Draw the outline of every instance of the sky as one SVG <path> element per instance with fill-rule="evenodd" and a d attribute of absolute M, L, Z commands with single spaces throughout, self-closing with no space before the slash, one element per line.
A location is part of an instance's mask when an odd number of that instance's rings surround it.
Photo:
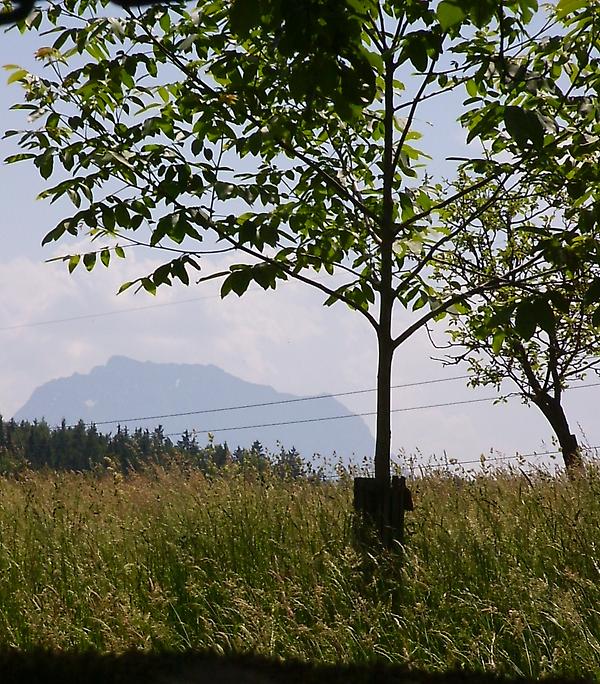
<path fill-rule="evenodd" d="M 145 293 L 116 295 L 120 283 L 148 273 L 162 258 L 149 250 L 130 250 L 130 256 L 106 269 L 98 267 L 90 274 L 79 269 L 71 276 L 63 263 L 46 263 L 66 250 L 61 244 L 41 247 L 42 238 L 70 207 L 35 199 L 45 184 L 31 164 L 0 165 L 0 414 L 7 419 L 24 404 L 36 387 L 51 379 L 87 372 L 118 354 L 144 361 L 213 364 L 240 378 L 299 395 L 344 392 L 375 387 L 377 340 L 365 320 L 342 305 L 324 309 L 322 295 L 300 283 L 284 283 L 275 292 L 253 289 L 240 300 L 234 295 L 221 301 L 216 284 L 165 288 L 154 298 Z M 482 455 L 504 457 L 553 450 L 551 430 L 537 409 L 512 398 L 506 405 L 483 401 L 396 412 L 393 416 L 393 455 L 413 457 L 422 464 L 447 458 L 470 464 Z M 425 335 L 419 333 L 397 350 L 392 383 L 403 384 L 444 378 L 448 381 L 393 390 L 393 409 L 484 399 L 495 395 L 493 388 L 477 390 L 468 388 L 465 380 L 451 380 L 468 372 L 464 367 L 445 367 L 431 358 L 435 353 Z M 564 401 L 572 427 L 581 441 L 591 445 L 600 444 L 600 422 L 596 418 L 600 386 L 569 391 Z M 426 112 L 429 143 L 441 157 L 464 150 L 463 136 L 453 123 L 458 109 Z M 0 64 L 19 64 L 33 69 L 33 53 L 45 40 L 15 31 L 0 34 Z M 20 97 L 19 86 L 6 86 L 7 72 L 0 72 L 0 129 L 24 128 L 25 114 L 8 110 Z M 354 412 L 369 412 L 375 409 L 375 394 L 340 398 Z M 16 152 L 14 141 L 0 140 L 0 160 Z M 547 457 L 531 457 L 530 463 L 551 463 Z M 364 418 L 373 432 L 374 419 Z M 315 402 L 315 418 L 320 416 Z"/>

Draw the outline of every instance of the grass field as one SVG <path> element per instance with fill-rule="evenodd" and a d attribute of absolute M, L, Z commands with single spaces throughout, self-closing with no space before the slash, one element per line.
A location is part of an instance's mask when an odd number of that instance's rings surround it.
<path fill-rule="evenodd" d="M 159 471 L 133 476 L 33 473 L 0 480 L 0 644 L 26 651 L 38 648 L 100 651 L 209 649 L 218 653 L 251 653 L 323 663 L 386 661 L 434 671 L 462 668 L 528 676 L 600 674 L 600 474 L 594 469 L 577 482 L 500 471 L 469 480 L 437 475 L 411 481 L 416 509 L 407 516 L 407 545 L 403 555 L 359 552 L 352 547 L 351 480 L 343 477 L 339 483 L 287 482 L 234 469 L 211 479 L 193 471 Z"/>

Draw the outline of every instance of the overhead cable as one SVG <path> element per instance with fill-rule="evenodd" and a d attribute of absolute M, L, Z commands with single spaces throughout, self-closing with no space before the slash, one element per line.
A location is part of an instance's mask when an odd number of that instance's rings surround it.
<path fill-rule="evenodd" d="M 169 302 L 159 303 L 110 311 L 86 314 L 75 316 L 41 321 L 37 321 L 0 327 L 0 332 L 37 327 L 55 324 L 112 316 L 140 311 L 193 303 L 209 299 L 214 299 L 220 297 L 220 295 L 208 295 L 206 296 Z"/>
<path fill-rule="evenodd" d="M 487 456 L 483 455 L 478 459 L 463 461 L 452 459 L 452 462 L 436 464 L 429 464 L 425 466 L 415 466 L 419 468 L 423 467 L 429 469 L 434 469 L 446 467 L 459 467 L 463 465 L 479 463 L 483 465 L 490 461 L 518 460 L 522 459 L 524 460 L 532 458 L 553 455 L 557 455 L 563 452 L 559 450 L 552 450 L 554 451 L 537 452 L 533 452 L 525 454 L 518 454 L 506 456 Z M 600 448 L 600 447 L 595 446 L 593 447 L 586 447 L 586 450 L 591 450 Z"/>
<path fill-rule="evenodd" d="M 94 422 L 95 426 L 126 423 L 143 421 L 158 420 L 166 418 L 181 417 L 195 415 L 217 413 L 228 411 L 289 404 L 331 398 L 363 394 L 375 392 L 377 388 L 371 388 L 357 390 L 300 397 L 289 399 L 213 408 L 209 409 L 200 409 L 181 412 L 140 417 L 120 418 Z M 470 377 L 467 375 L 436 379 L 393 385 L 390 389 L 408 388 L 464 379 Z"/>
<path fill-rule="evenodd" d="M 287 404 L 375 392 L 376 388 L 366 389 L 281 400 L 207 409 L 201 409 L 183 412 L 97 421 L 90 421 L 84 424 L 98 426 L 116 424 L 126 424 L 136 422 L 214 413 Z M 203 430 L 193 430 L 197 434 L 205 434 L 222 431 L 228 431 L 250 429 L 346 419 L 351 418 L 376 416 L 377 412 L 366 412 L 333 416 L 317 417 L 267 423 L 255 425 L 233 426 Z M 497 401 L 501 400 L 503 396 L 495 396 L 465 400 L 461 400 L 392 409 L 390 413 L 396 413 L 460 405 Z M 391 389 L 408 388 L 469 378 L 468 375 L 392 385 Z M 567 390 L 588 388 L 600 386 L 600 382 L 579 385 L 567 388 Z M 184 431 L 176 433 L 170 433 L 166 436 L 182 435 Z M 72 428 L 77 424 L 72 424 L 65 427 Z M 520 395 L 512 392 L 511 397 Z"/>
<path fill-rule="evenodd" d="M 186 431 L 195 434 L 205 434 L 239 430 L 254 429 L 320 422 L 361 417 L 370 417 L 378 415 L 376 411 L 368 412 L 354 413 L 342 415 L 309 418 L 241 426 L 229 426 L 202 430 L 196 429 Z M 453 406 L 497 401 L 503 397 L 496 396 L 494 397 L 487 397 L 430 404 L 392 409 L 389 413 L 397 413 Z M 584 387 L 589 387 L 600 386 L 600 383 L 589 383 L 589 384 L 577 386 L 570 389 L 580 389 Z M 176 436 L 184 434 L 185 430 L 181 432 L 170 433 L 165 436 Z M 519 396 L 515 394 L 510 396 Z"/>

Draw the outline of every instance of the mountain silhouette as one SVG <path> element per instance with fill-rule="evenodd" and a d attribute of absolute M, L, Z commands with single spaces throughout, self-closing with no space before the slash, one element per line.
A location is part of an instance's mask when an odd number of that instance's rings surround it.
<path fill-rule="evenodd" d="M 63 419 L 70 425 L 81 419 L 87 423 L 95 422 L 101 432 L 116 432 L 118 424 L 131 430 L 138 428 L 153 430 L 159 425 L 163 426 L 165 434 L 175 433 L 171 438 L 175 443 L 183 430 L 196 430 L 198 443 L 203 446 L 208 440 L 207 431 L 211 431 L 217 443 L 227 442 L 231 448 L 251 445 L 256 439 L 272 452 L 295 447 L 305 459 L 310 460 L 315 453 L 330 458 L 334 452 L 345 463 L 358 461 L 373 453 L 373 437 L 362 418 L 354 416 L 344 405 L 330 397 L 309 401 L 291 401 L 300 397 L 278 392 L 271 387 L 247 382 L 227 373 L 214 365 L 206 365 L 142 362 L 115 355 L 105 365 L 93 368 L 89 374 L 78 374 L 50 381 L 37 388 L 26 403 L 14 416 L 15 420 L 44 419 L 51 426 L 60 424 Z M 274 426 L 264 424 L 309 419 L 328 416 L 348 416 L 344 419 Z M 213 411 L 217 409 L 280 401 L 289 402 L 274 405 Z M 240 425 L 246 429 L 226 430 Z"/>

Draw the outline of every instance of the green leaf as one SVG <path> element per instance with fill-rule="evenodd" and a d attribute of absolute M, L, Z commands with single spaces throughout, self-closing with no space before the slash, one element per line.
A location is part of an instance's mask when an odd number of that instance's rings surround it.
<path fill-rule="evenodd" d="M 573 13 L 580 9 L 585 8 L 589 6 L 590 0 L 560 0 L 556 7 L 557 14 L 556 15 L 558 19 L 563 19 L 568 15 Z"/>
<path fill-rule="evenodd" d="M 551 332 L 555 330 L 556 326 L 555 316 L 552 308 L 546 298 L 540 297 L 535 299 L 523 301 L 517 306 L 515 320 L 515 328 L 518 334 L 525 340 L 530 339 L 538 326 L 547 332 Z"/>
<path fill-rule="evenodd" d="M 76 254 L 69 257 L 68 267 L 69 273 L 72 273 L 75 269 L 79 263 L 81 258 L 79 254 Z"/>
<path fill-rule="evenodd" d="M 423 294 L 417 298 L 414 303 L 412 307 L 413 311 L 416 311 L 424 307 L 428 302 L 428 297 Z"/>
<path fill-rule="evenodd" d="M 60 122 L 60 116 L 57 112 L 52 112 L 48 117 L 46 123 L 46 129 L 50 129 L 57 128 Z"/>
<path fill-rule="evenodd" d="M 428 58 L 427 49 L 424 43 L 419 40 L 412 40 L 407 43 L 405 50 L 408 56 L 408 58 L 418 72 L 422 73 L 426 72 L 428 64 Z"/>
<path fill-rule="evenodd" d="M 11 84 L 21 80 L 28 75 L 29 72 L 26 70 L 21 68 L 16 70 L 11 74 L 7 80 L 7 84 Z"/>
<path fill-rule="evenodd" d="M 100 256 L 101 261 L 104 266 L 108 268 L 110 261 L 110 252 L 108 248 L 106 248 L 101 251 Z"/>
<path fill-rule="evenodd" d="M 34 162 L 35 166 L 39 169 L 41 175 L 44 179 L 48 179 L 52 175 L 54 159 L 53 161 L 53 155 L 51 150 L 47 150 L 47 151 L 40 155 L 35 158 Z"/>
<path fill-rule="evenodd" d="M 59 223 L 56 227 L 45 235 L 42 241 L 42 247 L 49 243 L 55 241 L 59 240 L 69 228 L 69 220 L 64 220 Z"/>
<path fill-rule="evenodd" d="M 513 106 L 509 106 L 505 108 L 504 121 L 509 134 L 517 143 L 520 148 L 524 148 L 527 144 L 528 138 L 526 130 L 527 120 L 525 113 L 520 107 Z"/>
<path fill-rule="evenodd" d="M 81 199 L 76 189 L 71 188 L 67 188 L 67 194 L 71 201 L 76 207 L 80 207 L 81 203 Z"/>
<path fill-rule="evenodd" d="M 497 0 L 475 0 L 471 3 L 469 14 L 474 24 L 479 28 L 483 28 L 490 20 L 493 17 L 498 5 Z"/>
<path fill-rule="evenodd" d="M 92 252 L 84 255 L 83 260 L 84 265 L 88 271 L 92 271 L 96 263 L 97 256 L 96 252 Z"/>
<path fill-rule="evenodd" d="M 115 219 L 119 226 L 126 228 L 129 226 L 130 218 L 129 213 L 125 204 L 121 203 L 116 205 L 114 212 Z"/>
<path fill-rule="evenodd" d="M 260 5 L 256 0 L 234 0 L 230 9 L 230 24 L 233 32 L 242 37 L 247 37 L 253 28 L 260 23 L 261 16 Z"/>
<path fill-rule="evenodd" d="M 553 332 L 556 328 L 556 321 L 554 312 L 547 299 L 545 298 L 541 298 L 534 300 L 534 310 L 538 326 L 549 333 Z"/>
<path fill-rule="evenodd" d="M 532 309 L 532 303 L 529 301 L 524 301 L 519 304 L 516 310 L 515 321 L 515 330 L 520 337 L 525 340 L 529 340 L 534 334 L 536 327 L 536 317 L 534 312 Z"/>
<path fill-rule="evenodd" d="M 521 10 L 521 15 L 522 19 L 525 24 L 529 23 L 539 9 L 538 0 L 519 0 L 519 6 Z"/>
<path fill-rule="evenodd" d="M 276 267 L 269 264 L 255 266 L 252 270 L 252 279 L 265 290 L 275 285 L 277 271 Z"/>
<path fill-rule="evenodd" d="M 172 261 L 157 268 L 154 272 L 152 276 L 152 280 L 155 286 L 165 285 L 171 285 L 171 281 Z"/>
<path fill-rule="evenodd" d="M 157 290 L 156 286 L 150 278 L 142 278 L 140 281 L 140 286 L 146 291 L 154 296 L 155 296 Z"/>
<path fill-rule="evenodd" d="M 4 161 L 8 164 L 31 159 L 35 158 L 36 155 L 32 153 L 19 153 L 5 158 Z"/>
<path fill-rule="evenodd" d="M 438 6 L 436 12 L 437 18 L 443 30 L 445 31 L 459 23 L 464 19 L 466 15 L 464 10 L 459 6 L 446 0 L 443 0 Z"/>
<path fill-rule="evenodd" d="M 110 207 L 105 206 L 101 207 L 102 219 L 105 230 L 109 232 L 113 232 L 115 227 L 115 215 L 113 210 Z"/>
<path fill-rule="evenodd" d="M 249 268 L 245 267 L 245 268 L 233 271 L 225 280 L 221 288 L 221 297 L 223 298 L 231 292 L 235 292 L 239 296 L 243 295 L 246 291 L 252 278 L 252 274 Z"/>
<path fill-rule="evenodd" d="M 134 283 L 134 281 L 127 281 L 122 284 L 119 288 L 117 294 L 120 294 L 130 288 Z"/>
<path fill-rule="evenodd" d="M 220 182 L 222 181 L 217 181 L 214 186 L 215 194 L 219 200 L 225 200 L 234 195 L 236 189 L 234 185 L 230 183 Z"/>
<path fill-rule="evenodd" d="M 473 79 L 469 79 L 466 84 L 467 93 L 473 98 L 478 96 L 478 89 L 477 82 Z"/>
<path fill-rule="evenodd" d="M 171 21 L 168 10 L 166 10 L 161 17 L 159 21 L 159 24 L 161 28 L 165 33 L 169 33 L 171 26 Z"/>
<path fill-rule="evenodd" d="M 584 298 L 584 303 L 587 304 L 597 303 L 600 302 L 600 278 L 596 278 L 590 285 L 585 293 Z"/>
<path fill-rule="evenodd" d="M 492 346 L 492 350 L 495 354 L 499 354 L 506 336 L 506 333 L 503 331 L 498 331 L 493 335 Z"/>
<path fill-rule="evenodd" d="M 204 145 L 204 140 L 200 138 L 196 138 L 192 141 L 191 146 L 191 150 L 193 155 L 198 156 L 203 149 Z"/>
<path fill-rule="evenodd" d="M 538 149 L 543 147 L 544 139 L 544 129 L 540 120 L 535 113 L 516 106 L 506 106 L 504 114 L 504 120 L 508 133 L 515 141 L 520 148 L 524 150 L 529 140 Z"/>
<path fill-rule="evenodd" d="M 186 270 L 185 265 L 181 259 L 179 259 L 172 262 L 172 271 L 175 277 L 177 277 L 185 286 L 189 285 L 190 281 L 189 276 Z"/>

